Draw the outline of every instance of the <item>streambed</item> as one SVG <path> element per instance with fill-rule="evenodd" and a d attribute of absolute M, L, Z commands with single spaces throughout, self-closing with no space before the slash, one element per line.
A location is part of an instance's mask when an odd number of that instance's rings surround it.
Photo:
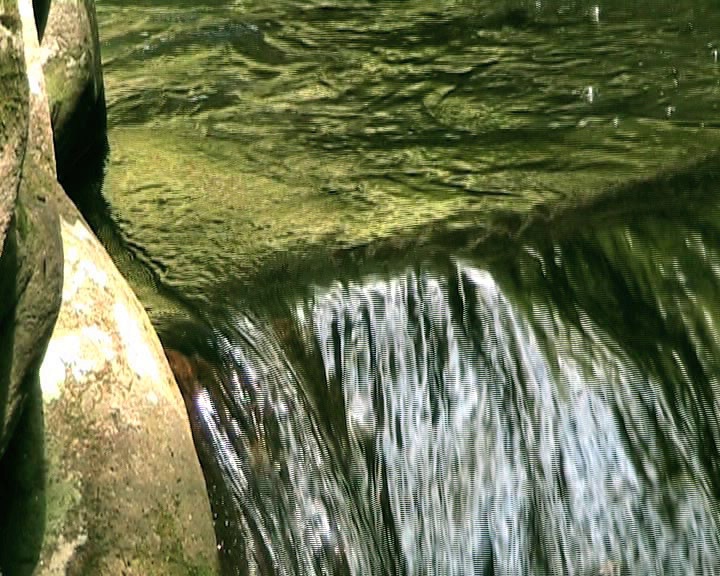
<path fill-rule="evenodd" d="M 711 2 L 493 2 L 473 1 L 335 2 L 103 2 L 98 6 L 107 89 L 110 153 L 102 191 L 108 204 L 106 241 L 152 315 L 166 344 L 205 368 L 186 389 L 199 452 L 209 476 L 225 570 L 229 574 L 588 574 L 712 574 L 718 571 L 718 296 L 718 52 L 720 12 Z"/>

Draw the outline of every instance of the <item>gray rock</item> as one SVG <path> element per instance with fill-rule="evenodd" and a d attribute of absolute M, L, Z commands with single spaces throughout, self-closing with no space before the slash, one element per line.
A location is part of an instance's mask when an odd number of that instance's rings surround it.
<path fill-rule="evenodd" d="M 58 175 L 61 182 L 83 156 L 103 143 L 106 121 L 104 91 L 98 31 L 94 0 L 53 0 L 42 44 L 46 85 L 53 127 Z"/>
<path fill-rule="evenodd" d="M 28 89 L 26 80 L 20 19 L 16 3 L 11 1 L 0 4 L 0 77 L 2 81 L 0 85 L 0 248 L 3 245 L 9 224 L 13 216 L 19 183 L 22 160 L 26 145 L 28 121 Z M 4 303 L 0 299 L 0 317 L 3 316 Z"/>
<path fill-rule="evenodd" d="M 0 449 L 0 454 L 4 451 L 8 440 L 29 392 L 29 382 L 37 372 L 59 310 L 62 281 L 62 247 L 53 199 L 58 184 L 47 176 L 33 160 L 31 154 L 27 153 L 22 168 L 20 188 L 15 207 L 15 215 L 8 231 L 0 264 L 0 293 L 5 311 L 0 328 L 0 387 L 2 394 L 0 404 L 3 408 L 3 416 L 0 426 L 0 435 L 3 439 Z"/>
<path fill-rule="evenodd" d="M 0 67 L 9 72 L 10 83 L 3 81 L 1 90 L 5 92 L 0 98 L 0 126 L 5 127 L 0 164 L 0 229 L 4 240 L 0 265 L 0 457 L 4 452 L 29 392 L 29 382 L 37 371 L 59 309 L 62 280 L 62 248 L 57 217 L 52 199 L 58 188 L 49 159 L 38 151 L 41 144 L 31 137 L 27 142 L 28 128 L 29 94 L 23 56 L 17 54 L 17 49 L 23 50 L 23 40 L 18 35 L 20 30 L 17 26 L 15 32 L 0 42 Z M 19 11 L 14 3 L 4 3 L 5 15 L 0 14 L 0 22 L 20 26 Z M 4 27 L 0 33 L 0 38 L 8 29 Z"/>
<path fill-rule="evenodd" d="M 0 572 L 21 576 L 30 574 L 38 556 L 44 528 L 44 499 L 36 497 L 43 480 L 42 453 L 43 448 L 42 415 L 38 378 L 38 369 L 59 310 L 62 281 L 62 248 L 57 215 L 53 200 L 59 189 L 54 176 L 52 153 L 48 153 L 46 140 L 39 138 L 39 122 L 33 115 L 33 93 L 37 87 L 25 74 L 33 69 L 24 52 L 24 30 L 29 16 L 31 30 L 36 33 L 31 9 L 28 13 L 14 2 L 0 3 L 0 155 L 0 234 L 3 240 L 0 262 L 0 495 Z"/>
<path fill-rule="evenodd" d="M 41 371 L 45 420 L 48 485 L 46 500 L 48 522 L 38 576 L 61 574 L 138 575 L 215 574 L 217 561 L 211 511 L 183 404 L 158 339 L 142 306 L 73 205 L 67 200 L 61 204 L 62 237 L 65 250 L 65 278 L 62 308 Z"/>

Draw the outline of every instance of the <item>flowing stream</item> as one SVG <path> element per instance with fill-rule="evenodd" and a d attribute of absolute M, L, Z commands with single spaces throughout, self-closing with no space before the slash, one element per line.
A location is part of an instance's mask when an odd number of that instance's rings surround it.
<path fill-rule="evenodd" d="M 720 140 L 718 130 L 720 10 L 711 0 L 645 1 L 333 0 L 263 1 L 98 1 L 108 101 L 110 153 L 102 189 L 104 205 L 90 219 L 151 313 L 178 376 L 210 492 L 224 575 L 589 576 L 711 575 L 720 573 Z"/>
<path fill-rule="evenodd" d="M 176 324 L 166 343 L 213 365 L 190 396 L 194 425 L 214 486 L 229 574 L 530 574 L 534 575 L 713 574 L 720 570 L 719 350 L 720 214 L 716 194 L 720 173 L 711 159 L 689 174 L 619 192 L 628 205 L 619 211 L 616 197 L 555 218 L 551 233 L 544 217 L 517 234 L 478 241 L 473 235 L 436 240 L 431 251 L 415 254 L 416 263 L 391 262 L 391 271 L 371 272 L 377 258 L 366 253 L 344 256 L 355 261 L 356 275 L 311 286 L 284 286 L 282 301 L 242 293 L 238 300 L 253 303 L 253 315 L 238 310 L 204 326 Z M 435 248 L 448 243 L 454 247 L 450 255 Z"/>

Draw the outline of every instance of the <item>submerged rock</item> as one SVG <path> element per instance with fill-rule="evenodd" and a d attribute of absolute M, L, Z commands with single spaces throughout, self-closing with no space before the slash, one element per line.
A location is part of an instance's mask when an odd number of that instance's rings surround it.
<path fill-rule="evenodd" d="M 232 327 L 196 322 L 178 323 L 163 330 L 163 341 L 170 364 L 185 398 L 194 438 L 210 495 L 223 574 L 235 576 L 291 574 L 346 576 L 350 574 L 390 574 L 382 566 L 383 559 L 370 556 L 368 549 L 374 542 L 357 538 L 356 507 L 333 471 L 329 448 L 319 440 L 320 431 L 305 419 L 307 406 L 295 387 L 297 381 L 282 352 L 260 325 L 247 318 L 237 320 L 243 336 Z M 348 541 L 357 545 L 348 549 Z"/>
<path fill-rule="evenodd" d="M 241 537 L 241 527 L 250 532 L 234 505 L 232 493 L 226 487 L 222 469 L 216 462 L 216 453 L 219 448 L 208 433 L 210 428 L 203 417 L 203 407 L 213 409 L 213 395 L 222 389 L 217 372 L 210 363 L 198 354 L 187 355 L 175 349 L 166 347 L 165 352 L 179 388 L 182 394 L 190 421 L 195 445 L 202 467 L 213 513 L 214 527 L 222 575 L 242 576 L 252 573 L 249 566 L 262 576 L 272 576 L 271 562 L 261 540 L 256 533 L 247 538 Z M 255 442 L 251 453 L 261 455 L 262 447 Z"/>

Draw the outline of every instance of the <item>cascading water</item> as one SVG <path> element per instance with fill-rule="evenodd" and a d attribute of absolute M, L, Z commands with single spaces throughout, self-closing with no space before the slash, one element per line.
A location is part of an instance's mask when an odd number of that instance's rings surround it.
<path fill-rule="evenodd" d="M 234 313 L 211 329 L 214 374 L 186 393 L 215 508 L 226 571 L 232 574 L 583 575 L 720 574 L 720 466 L 718 421 L 720 241 L 716 201 L 657 195 L 655 203 L 638 214 L 635 206 L 595 208 L 595 218 L 579 226 L 562 222 L 539 226 L 496 244 L 378 274 L 325 283 L 292 299 L 285 318 Z"/>
<path fill-rule="evenodd" d="M 95 226 L 154 318 L 183 392 L 206 475 L 225 574 L 382 576 L 519 575 L 635 576 L 720 574 L 719 512 L 720 254 L 718 79 L 720 14 L 715 0 L 376 0 L 216 0 L 198 3 L 186 0 L 103 1 L 98 3 L 111 149 Z M 181 323 L 188 302 L 193 320 Z"/>
<path fill-rule="evenodd" d="M 611 570 L 632 574 L 711 574 L 720 569 L 717 514 L 711 509 L 708 472 L 692 451 L 682 449 L 689 440 L 674 423 L 659 381 L 653 381 L 585 314 L 578 316 L 583 332 L 550 322 L 534 331 L 527 316 L 513 306 L 489 272 L 458 263 L 456 282 L 423 274 L 342 287 L 318 295 L 308 315 L 326 367 L 328 384 L 343 387 L 350 439 L 359 453 L 369 434 L 378 454 L 375 468 L 381 468 L 407 574 L 596 574 Z M 676 451 L 687 461 L 674 479 L 662 469 L 666 459 L 650 426 L 640 426 L 653 415 L 672 429 Z M 370 498 L 380 490 L 366 470 L 363 483 Z M 631 438 L 625 423 L 640 425 Z"/>

